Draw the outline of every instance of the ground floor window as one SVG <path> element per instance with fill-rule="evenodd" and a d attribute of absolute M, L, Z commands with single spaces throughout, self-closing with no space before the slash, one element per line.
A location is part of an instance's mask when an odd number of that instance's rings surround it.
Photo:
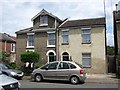
<path fill-rule="evenodd" d="M 91 53 L 82 53 L 82 63 L 83 67 L 91 67 Z"/>
<path fill-rule="evenodd" d="M 65 51 L 62 55 L 62 60 L 65 61 L 69 61 L 69 54 L 66 52 Z"/>
<path fill-rule="evenodd" d="M 55 56 L 53 52 L 50 52 L 48 58 L 49 58 L 49 62 L 51 62 L 55 61 Z"/>

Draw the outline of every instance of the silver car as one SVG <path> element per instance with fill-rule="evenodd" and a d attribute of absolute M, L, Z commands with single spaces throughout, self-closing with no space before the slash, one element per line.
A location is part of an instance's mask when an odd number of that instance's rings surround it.
<path fill-rule="evenodd" d="M 0 70 L 0 90 L 18 90 L 20 88 L 20 84 L 19 81 L 13 78 L 3 74 L 2 73 Z"/>
<path fill-rule="evenodd" d="M 8 76 L 15 77 L 13 78 L 19 79 L 23 79 L 21 78 L 25 75 L 24 74 L 23 72 L 19 70 L 13 69 L 8 65 L 1 63 L 0 64 L 0 71 L 4 74 Z"/>
<path fill-rule="evenodd" d="M 76 84 L 80 82 L 84 82 L 86 78 L 86 73 L 82 66 L 82 65 L 79 64 L 75 62 L 67 61 L 54 61 L 56 62 L 52 62 L 48 64 L 46 64 L 40 68 L 33 70 L 32 74 L 31 75 L 32 80 L 39 82 L 45 79 L 50 80 L 65 80 L 69 81 L 73 84 Z"/>

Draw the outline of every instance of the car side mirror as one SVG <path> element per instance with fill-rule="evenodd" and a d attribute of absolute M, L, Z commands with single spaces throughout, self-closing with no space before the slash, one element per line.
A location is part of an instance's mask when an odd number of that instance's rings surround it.
<path fill-rule="evenodd" d="M 45 70 L 48 70 L 48 67 L 46 67 Z"/>

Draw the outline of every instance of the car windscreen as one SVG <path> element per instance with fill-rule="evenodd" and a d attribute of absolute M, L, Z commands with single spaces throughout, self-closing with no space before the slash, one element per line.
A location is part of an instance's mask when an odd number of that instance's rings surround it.
<path fill-rule="evenodd" d="M 11 69 L 11 67 L 7 65 L 1 64 L 0 63 L 0 68 L 3 69 Z"/>
<path fill-rule="evenodd" d="M 42 65 L 41 69 L 45 69 L 48 68 L 49 64 L 47 64 L 43 66 Z"/>

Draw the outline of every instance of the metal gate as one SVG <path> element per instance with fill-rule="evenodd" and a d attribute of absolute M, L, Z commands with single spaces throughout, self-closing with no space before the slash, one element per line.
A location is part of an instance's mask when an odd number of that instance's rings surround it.
<path fill-rule="evenodd" d="M 108 69 L 108 73 L 116 73 L 116 61 L 115 56 L 107 56 L 107 63 L 108 67 L 107 65 Z"/>

